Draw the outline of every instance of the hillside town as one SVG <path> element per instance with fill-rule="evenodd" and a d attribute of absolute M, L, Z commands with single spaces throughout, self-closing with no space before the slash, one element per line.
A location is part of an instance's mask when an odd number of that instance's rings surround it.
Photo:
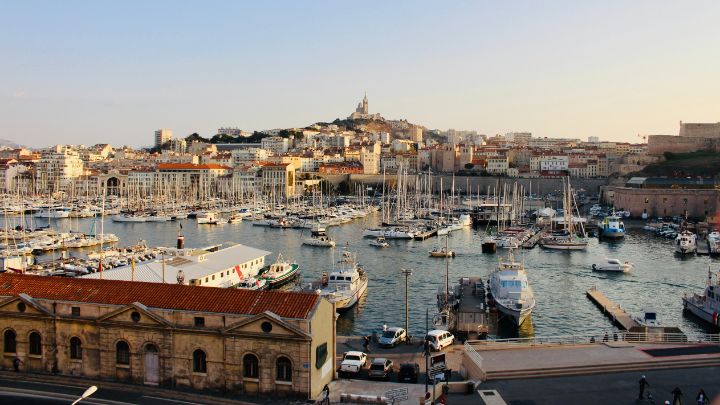
<path fill-rule="evenodd" d="M 112 194 L 147 196 L 163 191 L 188 195 L 211 195 L 224 196 L 256 190 L 290 196 L 301 194 L 324 175 L 366 175 L 430 173 L 475 176 L 500 176 L 512 178 L 547 178 L 567 176 L 574 178 L 602 178 L 625 176 L 661 159 L 665 151 L 690 151 L 705 148 L 706 139 L 716 139 L 720 134 L 720 124 L 681 124 L 678 136 L 660 135 L 641 136 L 638 143 L 604 141 L 594 135 L 586 139 L 535 137 L 529 132 L 511 132 L 489 136 L 476 131 L 448 130 L 432 130 L 400 120 L 386 120 L 378 114 L 370 114 L 367 95 L 347 119 L 300 128 L 277 129 L 254 132 L 222 126 L 212 140 L 198 136 L 176 137 L 171 129 L 163 128 L 152 132 L 153 147 L 134 148 L 103 143 L 90 146 L 60 144 L 42 149 L 4 148 L 0 151 L 0 191 L 28 195 L 62 192 L 78 195 L 98 195 L 105 188 Z"/>

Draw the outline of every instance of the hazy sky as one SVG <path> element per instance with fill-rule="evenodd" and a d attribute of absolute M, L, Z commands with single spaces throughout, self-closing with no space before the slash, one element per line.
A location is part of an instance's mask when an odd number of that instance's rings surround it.
<path fill-rule="evenodd" d="M 389 118 L 404 118 L 431 128 L 473 129 L 489 134 L 531 130 L 535 136 L 597 136 L 612 140 L 638 141 L 637 133 L 677 134 L 678 122 L 718 122 L 720 117 L 720 1 L 525 1 L 246 1 L 0 1 L 0 136 L 32 147 L 62 143 L 150 145 L 154 129 L 166 127 L 183 136 L 193 132 L 211 136 L 219 126 L 236 126 L 250 130 L 298 126 L 349 115 L 367 90 L 371 110 Z"/>

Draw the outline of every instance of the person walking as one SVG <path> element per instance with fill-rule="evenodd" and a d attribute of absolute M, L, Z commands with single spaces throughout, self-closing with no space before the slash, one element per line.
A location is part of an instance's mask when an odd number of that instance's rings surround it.
<path fill-rule="evenodd" d="M 329 386 L 326 384 L 323 389 L 322 392 L 322 396 L 323 396 L 321 404 L 325 405 L 329 405 L 330 403 L 330 393 Z"/>
<path fill-rule="evenodd" d="M 386 323 L 384 323 L 383 326 L 383 333 L 387 331 L 387 327 L 388 328 Z"/>
<path fill-rule="evenodd" d="M 698 405 L 706 405 L 708 400 L 707 394 L 705 393 L 703 389 L 700 389 L 700 390 L 696 398 L 697 402 Z"/>
<path fill-rule="evenodd" d="M 671 392 L 673 395 L 673 405 L 681 405 L 682 396 L 682 392 L 679 387 L 675 387 Z"/>
<path fill-rule="evenodd" d="M 19 372 L 20 364 L 21 366 L 22 362 L 19 357 L 17 353 L 14 358 L 12 363 L 13 365 L 13 369 L 15 372 Z"/>
<path fill-rule="evenodd" d="M 645 375 L 642 375 L 640 380 L 639 381 L 639 392 L 638 399 L 640 400 L 644 399 L 645 388 L 646 389 L 650 385 L 647 381 Z"/>
<path fill-rule="evenodd" d="M 364 341 L 363 346 L 366 353 L 370 353 L 370 336 L 364 336 Z"/>

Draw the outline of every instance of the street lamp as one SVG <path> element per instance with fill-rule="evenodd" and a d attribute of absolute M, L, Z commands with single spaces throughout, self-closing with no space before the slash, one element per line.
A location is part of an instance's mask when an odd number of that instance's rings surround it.
<path fill-rule="evenodd" d="M 413 269 L 401 269 L 401 273 L 405 276 L 405 327 L 406 335 L 408 336 L 410 335 L 409 328 L 409 313 L 408 290 L 408 282 L 409 278 L 412 274 Z M 406 339 L 406 343 L 410 344 L 410 341 Z"/>
<path fill-rule="evenodd" d="M 97 391 L 98 387 L 96 386 L 90 386 L 89 388 L 85 390 L 81 397 L 74 401 L 71 405 L 75 405 L 82 400 L 85 399 L 93 394 Z"/>

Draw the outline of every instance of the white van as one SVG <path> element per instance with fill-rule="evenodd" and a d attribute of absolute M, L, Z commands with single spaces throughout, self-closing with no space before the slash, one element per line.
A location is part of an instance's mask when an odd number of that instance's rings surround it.
<path fill-rule="evenodd" d="M 432 330 L 428 332 L 425 338 L 429 343 L 431 350 L 439 351 L 448 346 L 452 345 L 454 341 L 454 336 L 450 332 L 443 330 Z"/>

